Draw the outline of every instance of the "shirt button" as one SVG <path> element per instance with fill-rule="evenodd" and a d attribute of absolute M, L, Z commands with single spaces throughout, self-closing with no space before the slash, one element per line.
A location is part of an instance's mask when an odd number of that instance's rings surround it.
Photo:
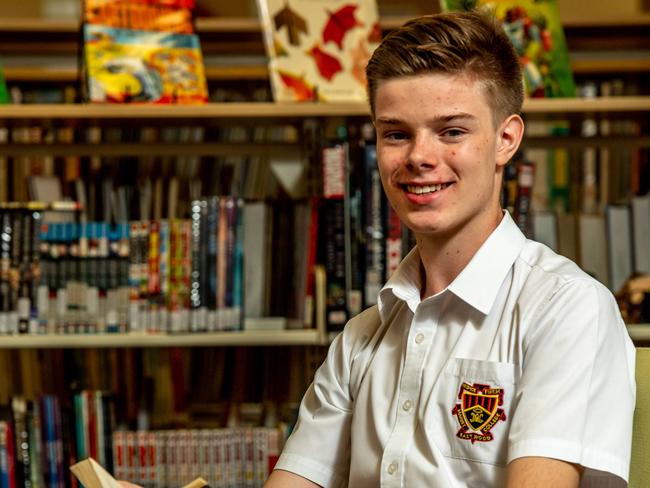
<path fill-rule="evenodd" d="M 390 464 L 389 465 L 387 468 L 387 471 L 389 475 L 391 475 L 395 474 L 398 468 L 397 463 L 394 462 Z"/>
<path fill-rule="evenodd" d="M 403 404 L 402 409 L 407 412 L 411 409 L 412 405 L 412 403 L 410 400 L 406 400 Z"/>
<path fill-rule="evenodd" d="M 424 334 L 420 333 L 419 333 L 415 336 L 415 340 L 416 344 L 419 344 L 423 342 L 424 338 Z"/>

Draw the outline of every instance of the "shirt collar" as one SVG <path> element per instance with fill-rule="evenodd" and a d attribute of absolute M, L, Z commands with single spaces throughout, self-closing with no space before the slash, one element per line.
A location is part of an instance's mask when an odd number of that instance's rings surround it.
<path fill-rule="evenodd" d="M 378 297 L 378 307 L 382 322 L 386 321 L 395 303 L 399 299 L 405 301 L 414 313 L 420 301 L 422 284 L 421 261 L 419 253 L 416 245 L 406 256 L 381 290 Z"/>
<path fill-rule="evenodd" d="M 508 212 L 504 210 L 504 215 L 500 223 L 478 250 L 466 266 L 446 289 L 485 315 L 489 313 L 503 282 L 525 243 L 526 239 L 513 220 Z M 415 311 L 420 302 L 422 284 L 421 259 L 416 246 L 402 261 L 380 292 L 378 298 L 378 306 L 381 319 L 385 322 L 397 300 L 404 300 L 411 310 Z"/>
<path fill-rule="evenodd" d="M 514 222 L 509 213 L 505 211 L 501 222 L 475 254 L 467 265 L 448 287 L 450 291 L 467 303 L 484 314 L 488 315 L 503 282 L 526 242 L 526 238 Z"/>

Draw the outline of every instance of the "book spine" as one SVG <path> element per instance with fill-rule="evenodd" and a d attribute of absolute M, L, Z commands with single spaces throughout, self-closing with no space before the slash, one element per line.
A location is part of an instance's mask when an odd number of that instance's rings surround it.
<path fill-rule="evenodd" d="M 41 408 L 39 402 L 35 401 L 30 403 L 31 409 L 30 415 L 29 434 L 30 457 L 31 461 L 30 478 L 32 488 L 44 488 L 43 466 L 44 453 L 43 451 L 44 445 L 41 433 Z"/>
<path fill-rule="evenodd" d="M 379 172 L 377 166 L 376 144 L 367 144 L 365 150 L 365 178 L 366 184 L 364 200 L 366 204 L 364 227 L 366 231 L 366 247 L 365 251 L 366 259 L 364 286 L 364 308 L 376 304 L 379 291 L 383 285 L 383 281 L 386 274 L 385 241 L 386 237 L 385 226 L 385 205 Z"/>
<path fill-rule="evenodd" d="M 169 315 L 168 302 L 170 283 L 170 228 L 168 219 L 160 222 L 160 246 L 159 263 L 160 283 L 160 298 L 159 302 L 160 316 L 160 330 L 164 332 L 169 332 Z"/>
<path fill-rule="evenodd" d="M 397 213 L 390 204 L 387 203 L 386 207 L 387 211 L 387 226 L 386 247 L 385 251 L 386 255 L 386 270 L 385 281 L 388 281 L 399 265 L 402 259 L 403 251 L 402 226 L 401 221 Z"/>
<path fill-rule="evenodd" d="M 0 422 L 0 487 L 4 488 L 8 488 L 9 484 L 9 455 L 7 443 L 7 433 L 9 429 L 8 421 L 2 419 Z"/>
<path fill-rule="evenodd" d="M 159 316 L 160 304 L 161 285 L 160 274 L 160 223 L 154 220 L 150 222 L 147 257 L 148 265 L 148 302 L 147 307 L 151 318 L 148 322 L 148 331 L 153 332 L 159 332 L 160 326 Z"/>
<path fill-rule="evenodd" d="M 515 208 L 514 219 L 521 231 L 528 237 L 532 237 L 533 232 L 532 223 L 531 202 L 534 177 L 534 172 L 535 166 L 531 163 L 521 159 L 517 165 L 517 170 L 518 174 L 517 181 L 517 192 Z"/>
<path fill-rule="evenodd" d="M 129 329 L 132 331 L 138 331 L 142 330 L 139 314 L 140 303 L 139 288 L 139 283 L 140 279 L 139 274 L 139 256 L 140 248 L 139 244 L 140 234 L 140 227 L 139 223 L 134 221 L 130 223 L 129 244 L 130 253 L 129 260 L 129 282 L 130 292 Z"/>
<path fill-rule="evenodd" d="M 191 290 L 190 294 L 191 312 L 191 321 L 190 330 L 193 332 L 198 331 L 200 327 L 199 323 L 200 319 L 201 310 L 204 305 L 203 301 L 204 295 L 202 288 L 203 283 L 201 279 L 205 276 L 205 271 L 201 269 L 201 235 L 202 231 L 201 226 L 201 218 L 203 201 L 196 200 L 191 203 L 192 236 L 191 247 Z"/>
<path fill-rule="evenodd" d="M 117 430 L 113 432 L 112 442 L 113 446 L 113 472 L 116 479 L 127 479 L 128 473 L 126 467 L 126 444 L 125 431 Z"/>
<path fill-rule="evenodd" d="M 11 285 L 10 278 L 11 252 L 12 231 L 10 215 L 6 210 L 0 213 L 0 222 L 1 227 L 0 232 L 0 334 L 6 334 L 10 333 L 9 326 L 9 316 L 11 309 Z"/>
<path fill-rule="evenodd" d="M 234 242 L 232 284 L 232 328 L 236 330 L 243 330 L 244 289 L 244 243 L 243 241 L 244 215 L 243 211 L 244 207 L 244 203 L 242 199 L 236 199 L 234 213 Z"/>
<path fill-rule="evenodd" d="M 212 197 L 208 203 L 208 216 L 206 234 L 207 232 L 207 276 L 208 289 L 207 298 L 207 305 L 209 312 L 209 330 L 218 330 L 217 305 L 217 261 L 218 239 L 219 205 L 219 201 L 218 197 Z"/>
<path fill-rule="evenodd" d="M 345 144 L 334 144 L 322 149 L 322 161 L 324 190 L 323 194 L 324 200 L 323 210 L 324 218 L 324 235 L 327 236 L 325 243 L 325 265 L 327 278 L 326 291 L 326 316 L 328 328 L 332 330 L 341 330 L 348 319 L 346 289 L 345 226 L 344 202 L 345 184 L 345 171 L 347 152 Z"/>
<path fill-rule="evenodd" d="M 228 265 L 228 245 L 227 241 L 228 229 L 228 212 L 226 198 L 221 196 L 219 202 L 220 208 L 219 213 L 217 247 L 217 304 L 218 330 L 226 330 L 226 325 L 225 314 L 227 299 L 227 285 L 228 279 L 227 275 Z"/>
<path fill-rule="evenodd" d="M 14 443 L 16 455 L 16 471 L 15 473 L 17 486 L 31 487 L 31 480 L 30 476 L 31 470 L 30 466 L 31 462 L 29 447 L 29 429 L 28 424 L 27 401 L 23 398 L 15 397 L 11 399 L 14 424 Z"/>

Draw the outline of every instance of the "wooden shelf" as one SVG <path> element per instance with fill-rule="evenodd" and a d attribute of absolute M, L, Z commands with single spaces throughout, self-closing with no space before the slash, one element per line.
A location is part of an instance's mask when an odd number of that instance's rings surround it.
<path fill-rule="evenodd" d="M 324 340 L 318 330 L 258 331 L 224 332 L 181 334 L 152 334 L 138 333 L 116 334 L 72 334 L 50 335 L 22 335 L 0 336 L 0 349 L 43 348 L 82 348 L 169 347 L 254 346 L 327 345 L 336 334 L 332 334 Z M 650 341 L 650 324 L 634 324 L 627 326 L 629 334 L 634 341 Z"/>
<path fill-rule="evenodd" d="M 109 334 L 105 333 L 99 334 L 22 335 L 0 336 L 0 349 L 41 348 L 86 348 L 165 347 L 197 347 L 220 346 L 276 346 L 299 345 L 319 345 L 323 344 L 320 333 L 312 328 L 303 330 L 219 332 L 205 333 L 171 334 L 147 334 L 143 333 Z"/>
<path fill-rule="evenodd" d="M 80 23 L 74 19 L 17 18 L 5 18 L 0 20 L 0 31 L 13 32 L 61 32 L 74 33 L 78 32 Z M 199 34 L 204 33 L 261 33 L 261 25 L 259 19 L 255 17 L 198 17 L 196 21 L 196 29 Z M 602 18 L 592 18 L 587 15 L 582 15 L 578 17 L 561 17 L 564 28 L 589 27 L 645 26 L 650 26 L 650 15 L 614 15 L 606 19 Z M 406 16 L 390 16 L 380 19 L 380 24 L 383 30 L 392 30 L 400 26 L 412 17 Z"/>
<path fill-rule="evenodd" d="M 49 121 L 94 120 L 193 120 L 197 125 L 201 121 L 217 119 L 286 118 L 353 116 L 368 116 L 368 108 L 366 103 L 211 103 L 202 105 L 181 105 L 55 104 L 38 104 L 4 105 L 0 106 L 0 121 Z M 527 100 L 524 104 L 524 114 L 529 115 L 565 115 L 589 113 L 610 114 L 618 113 L 637 114 L 650 111 L 650 97 L 608 97 L 592 99 L 537 99 Z"/>

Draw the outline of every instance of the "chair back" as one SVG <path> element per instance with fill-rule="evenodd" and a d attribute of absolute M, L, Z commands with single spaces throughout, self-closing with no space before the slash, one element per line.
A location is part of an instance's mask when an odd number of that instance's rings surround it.
<path fill-rule="evenodd" d="M 634 423 L 629 488 L 640 488 L 650 486 L 650 348 L 637 347 L 636 352 L 636 403 L 634 415 Z"/>

